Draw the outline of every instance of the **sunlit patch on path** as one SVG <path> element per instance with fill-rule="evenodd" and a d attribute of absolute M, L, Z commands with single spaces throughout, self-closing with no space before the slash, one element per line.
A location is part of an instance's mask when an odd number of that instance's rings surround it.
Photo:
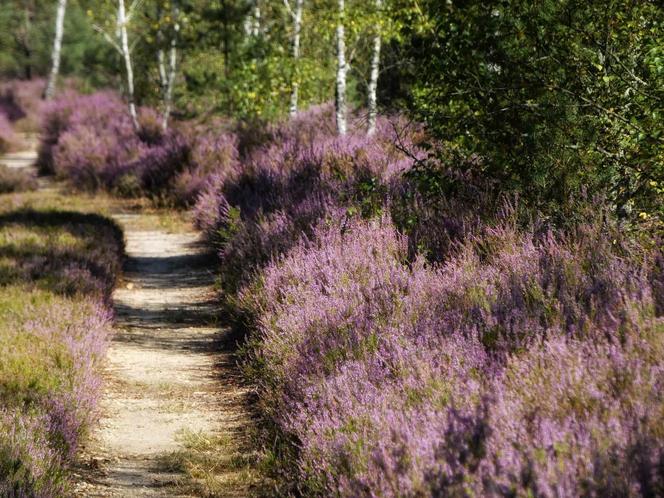
<path fill-rule="evenodd" d="M 109 352 L 101 424 L 82 459 L 84 464 L 77 489 L 78 495 L 88 497 L 169 496 L 190 496 L 192 492 L 177 469 L 165 464 L 166 456 L 180 450 L 181 441 L 188 434 L 228 435 L 238 433 L 248 419 L 242 405 L 245 393 L 232 378 L 234 374 L 232 352 L 225 349 L 228 332 L 216 323 L 212 291 L 214 263 L 199 243 L 195 232 L 172 233 L 144 228 L 151 225 L 143 214 L 119 214 L 114 217 L 125 229 L 127 257 L 123 281 L 113 295 L 117 318 L 117 329 Z M 242 496 L 245 490 L 234 485 L 227 496 Z"/>

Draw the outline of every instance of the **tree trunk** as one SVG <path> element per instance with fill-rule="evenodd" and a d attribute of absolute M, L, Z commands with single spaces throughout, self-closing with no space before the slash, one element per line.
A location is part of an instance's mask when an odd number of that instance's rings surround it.
<path fill-rule="evenodd" d="M 295 10 L 293 14 L 294 29 L 292 43 L 292 52 L 294 68 L 294 74 L 291 93 L 289 111 L 289 116 L 294 117 L 298 111 L 299 75 L 299 66 L 301 30 L 302 20 L 303 0 L 296 0 Z"/>
<path fill-rule="evenodd" d="M 339 18 L 336 30 L 337 46 L 337 61 L 336 84 L 335 101 L 337 130 L 339 135 L 345 135 L 347 132 L 346 101 L 346 94 L 347 66 L 346 57 L 344 17 L 345 11 L 345 0 L 338 0 Z"/>
<path fill-rule="evenodd" d="M 52 66 L 48 81 L 44 94 L 44 99 L 49 100 L 54 96 L 60 67 L 62 42 L 64 27 L 64 22 L 67 0 L 58 0 L 55 28 L 55 33 L 52 52 Z"/>
<path fill-rule="evenodd" d="M 371 135 L 375 132 L 377 116 L 377 91 L 380 68 L 381 38 L 380 26 L 378 26 L 374 35 L 371 61 L 370 76 L 368 87 L 368 112 L 367 135 Z M 382 0 L 375 0 L 376 7 L 379 13 L 382 7 Z"/>
<path fill-rule="evenodd" d="M 162 14 L 162 10 L 159 6 L 157 13 L 157 22 L 160 24 L 156 34 L 158 48 L 157 53 L 158 68 L 160 91 L 162 98 L 165 93 L 167 84 L 167 78 L 165 57 L 164 48 L 164 38 L 163 31 L 161 27 Z"/>
<path fill-rule="evenodd" d="M 175 1 L 173 3 L 173 18 L 174 22 L 173 31 L 171 42 L 169 62 L 169 70 L 164 97 L 164 110 L 162 122 L 162 126 L 164 130 L 168 130 L 168 123 L 172 109 L 173 92 L 177 70 L 177 45 L 180 26 L 179 25 L 179 9 Z"/>
<path fill-rule="evenodd" d="M 252 15 L 250 31 L 252 37 L 258 37 L 261 31 L 261 10 L 259 0 L 254 0 L 252 11 Z"/>
<path fill-rule="evenodd" d="M 159 77 L 159 81 L 160 93 L 163 96 L 165 93 L 167 85 L 167 75 L 166 68 L 165 55 L 163 47 L 161 47 L 161 43 L 163 43 L 163 36 L 160 29 L 157 34 L 157 39 L 162 41 L 159 42 L 160 47 L 158 48 L 157 55 Z"/>
<path fill-rule="evenodd" d="M 125 64 L 127 84 L 127 92 L 129 112 L 135 129 L 138 130 L 139 126 L 136 108 L 135 104 L 134 85 L 133 71 L 131 59 L 131 55 L 129 47 L 127 29 L 127 21 L 124 0 L 119 0 L 118 5 L 118 27 L 120 31 L 120 45 Z"/>

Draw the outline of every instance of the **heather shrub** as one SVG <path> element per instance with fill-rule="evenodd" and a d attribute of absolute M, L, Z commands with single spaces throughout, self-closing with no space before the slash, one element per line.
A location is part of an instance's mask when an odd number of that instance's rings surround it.
<path fill-rule="evenodd" d="M 0 214 L 0 240 L 2 257 L 0 261 L 0 285 L 14 285 L 23 282 L 32 286 L 68 296 L 92 295 L 105 300 L 109 297 L 120 269 L 122 249 L 122 232 L 114 223 L 100 216 L 56 211 L 36 211 L 27 209 Z"/>
<path fill-rule="evenodd" d="M 481 423 L 488 426 L 481 444 L 484 455 L 472 468 L 462 461 L 457 462 L 458 476 L 456 482 L 441 475 L 433 479 L 432 494 L 452 494 L 468 488 L 480 495 L 591 496 L 657 496 L 664 492 L 664 442 L 661 431 L 661 415 L 664 404 L 661 388 L 664 377 L 662 358 L 661 324 L 645 323 L 638 334 L 627 334 L 623 344 L 616 341 L 581 341 L 558 338 L 549 339 L 543 346 L 514 357 L 508 362 L 500 382 L 491 383 L 495 401 Z"/>
<path fill-rule="evenodd" d="M 15 90 L 13 87 L 9 86 L 10 87 L 0 88 L 0 112 L 8 121 L 13 122 L 25 117 L 25 113 L 19 104 L 16 99 Z"/>
<path fill-rule="evenodd" d="M 210 183 L 215 182 L 217 184 L 239 170 L 238 140 L 235 134 L 227 132 L 217 132 L 210 130 L 199 130 L 197 135 L 189 140 L 192 145 L 189 164 L 185 168 L 174 180 L 171 185 L 172 197 L 177 205 L 186 207 L 194 205 Z"/>
<path fill-rule="evenodd" d="M 0 332 L 0 349 L 3 359 L 0 369 L 0 395 L 3 407 L 2 425 L 8 424 L 0 437 L 0 468 L 7 470 L 0 475 L 0 489 L 7 487 L 22 490 L 23 496 L 61 496 L 65 482 L 63 478 L 65 463 L 71 461 L 86 430 L 96 418 L 96 406 L 100 384 L 98 369 L 104 353 L 111 326 L 108 312 L 95 300 L 88 301 L 57 298 L 47 291 L 28 291 L 22 287 L 3 287 L 0 299 L 0 308 L 3 312 L 3 323 Z"/>
<path fill-rule="evenodd" d="M 159 204 L 188 207 L 194 203 L 197 197 L 214 175 L 226 174 L 236 168 L 238 163 L 237 140 L 233 134 L 215 131 L 198 126 L 191 129 L 178 128 L 177 123 L 167 131 L 162 130 L 160 117 L 154 109 L 140 108 L 138 132 L 133 126 L 125 105 L 117 95 L 111 92 L 100 92 L 85 96 L 70 92 L 48 105 L 45 112 L 38 164 L 42 173 L 53 173 L 67 180 L 76 188 L 93 192 L 102 189 L 124 197 L 147 197 Z"/>
<path fill-rule="evenodd" d="M 634 249 L 606 224 L 582 226 L 573 234 L 519 231 L 508 220 L 474 233 L 439 268 L 409 256 L 408 239 L 398 234 L 387 217 L 361 223 L 338 214 L 319 221 L 309 238 L 301 240 L 284 256 L 269 264 L 241 294 L 240 304 L 254 320 L 255 331 L 250 341 L 251 371 L 259 383 L 260 408 L 287 441 L 294 440 L 298 450 L 291 468 L 306 493 L 348 496 L 503 496 L 524 495 L 546 496 L 602 494 L 615 481 L 626 494 L 645 495 L 661 483 L 657 468 L 663 445 L 651 436 L 663 405 L 658 386 L 662 379 L 661 343 L 653 317 L 653 298 L 645 270 L 651 264 L 629 256 Z M 647 456 L 634 460 L 633 453 L 647 443 Z M 540 411 L 551 406 L 551 414 Z"/>
<path fill-rule="evenodd" d="M 172 183 L 188 164 L 190 155 L 190 145 L 183 136 L 175 132 L 170 132 L 162 137 L 158 143 L 144 149 L 135 160 L 117 165 L 109 165 L 102 173 L 102 186 L 118 193 L 126 192 L 133 193 L 126 185 L 134 186 L 135 192 L 158 201 L 164 200 L 169 197 Z"/>
<path fill-rule="evenodd" d="M 46 84 L 44 80 L 40 78 L 35 78 L 30 80 L 14 80 L 0 83 L 0 114 L 4 113 L 18 131 L 34 133 L 39 130 L 40 117 L 43 110 L 44 102 L 41 97 Z M 68 85 L 72 84 L 68 81 Z"/>
<path fill-rule="evenodd" d="M 156 110 L 148 107 L 140 107 L 138 114 L 139 129 L 137 133 L 141 141 L 149 145 L 160 144 L 165 134 L 163 129 L 160 116 Z"/>
<path fill-rule="evenodd" d="M 381 120 L 374 137 L 335 135 L 330 109 L 324 105 L 283 124 L 266 126 L 253 138 L 240 133 L 241 166 L 211 176 L 195 207 L 196 222 L 218 249 L 221 261 L 221 283 L 239 324 L 248 330 L 246 372 L 258 384 L 258 403 L 270 445 L 266 455 L 280 479 L 288 481 L 286 492 L 325 496 L 594 496 L 617 492 L 616 496 L 648 496 L 661 492 L 662 447 L 656 420 L 664 405 L 659 394 L 662 366 L 659 335 L 661 258 L 631 239 L 604 209 L 605 202 L 580 199 L 568 219 L 540 218 L 520 206 L 517 195 L 507 196 L 482 176 L 482 158 L 429 153 L 421 129 L 398 120 Z"/>
<path fill-rule="evenodd" d="M 4 410 L 0 412 L 0 432 L 4 435 L 0 439 L 0 494 L 8 497 L 21 496 L 50 497 L 63 495 L 67 488 L 65 474 L 62 468 L 62 458 L 49 446 L 45 430 L 47 423 L 43 418 Z"/>
<path fill-rule="evenodd" d="M 47 132 L 44 145 L 54 144 L 51 148 L 42 146 L 43 156 L 39 163 L 52 164 L 55 175 L 69 179 L 75 187 L 93 191 L 103 187 L 118 168 L 137 159 L 145 147 L 137 135 L 123 103 L 116 95 L 110 92 L 100 92 L 92 95 L 82 96 L 67 96 L 55 101 L 46 114 L 44 127 Z M 50 152 L 52 159 L 47 157 Z"/>
<path fill-rule="evenodd" d="M 389 180 L 409 167 L 413 160 L 394 145 L 394 129 L 388 120 L 381 120 L 376 134 L 370 138 L 360 133 L 342 137 L 336 136 L 330 106 L 322 106 L 298 115 L 296 119 L 273 127 L 268 131 L 273 140 L 248 153 L 240 169 L 232 169 L 229 174 L 213 175 L 198 200 L 194 215 L 198 225 L 218 248 L 223 261 L 222 284 L 231 292 L 242 286 L 254 270 L 262 268 L 275 255 L 283 254 L 303 236 L 310 235 L 317 221 L 340 209 L 369 216 L 382 212 L 387 200 Z"/>
<path fill-rule="evenodd" d="M 68 92 L 67 94 L 46 104 L 42 115 L 40 127 L 40 140 L 38 150 L 37 166 L 40 174 L 45 175 L 50 175 L 55 174 L 54 156 L 54 149 L 57 145 L 61 135 L 66 131 L 73 110 L 76 106 L 78 99 L 78 95 Z"/>
<path fill-rule="evenodd" d="M 38 164 L 43 174 L 76 175 L 93 183 L 98 183 L 99 170 L 105 166 L 104 161 L 109 161 L 115 164 L 125 162 L 135 156 L 138 141 L 129 117 L 120 98 L 111 92 L 100 92 L 90 95 L 81 95 L 74 92 L 67 92 L 57 99 L 46 104 L 41 127 L 41 139 Z"/>

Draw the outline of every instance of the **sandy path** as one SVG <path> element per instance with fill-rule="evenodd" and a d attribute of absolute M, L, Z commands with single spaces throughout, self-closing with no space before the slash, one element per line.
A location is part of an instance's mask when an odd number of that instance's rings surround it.
<path fill-rule="evenodd" d="M 113 295 L 116 318 L 116 329 L 108 354 L 104 375 L 105 384 L 101 405 L 101 420 L 82 452 L 79 465 L 75 470 L 75 497 L 174 497 L 197 496 L 182 485 L 182 476 L 164 465 L 164 456 L 181 448 L 180 435 L 185 432 L 232 438 L 243 437 L 250 422 L 246 402 L 247 392 L 241 388 L 233 354 L 233 341 L 227 330 L 219 326 L 216 319 L 217 306 L 212 293 L 214 261 L 205 251 L 193 229 L 175 233 L 144 228 L 160 226 L 149 214 L 118 213 L 114 217 L 125 231 L 127 258 L 122 282 Z M 32 149 L 0 157 L 0 163 L 13 168 L 31 169 L 36 159 L 36 140 L 32 137 L 24 137 Z M 232 485 L 219 496 L 246 497 L 246 486 Z M 57 188 L 49 178 L 39 180 L 40 193 L 54 192 Z M 224 479 L 223 470 L 215 472 L 218 478 Z"/>
<path fill-rule="evenodd" d="M 214 262 L 203 251 L 195 232 L 174 233 L 140 228 L 151 225 L 145 214 L 119 214 L 114 217 L 125 230 L 127 256 L 123 283 L 114 293 L 114 304 L 117 315 L 117 329 L 108 354 L 105 391 L 101 406 L 103 414 L 100 425 L 83 457 L 88 466 L 77 486 L 77 496 L 106 497 L 189 496 L 178 483 L 181 476 L 164 468 L 162 456 L 179 448 L 178 436 L 184 431 L 216 434 L 235 431 L 248 421 L 247 414 L 243 407 L 245 393 L 237 387 L 231 352 L 223 352 L 227 332 L 215 325 L 215 303 L 211 300 Z M 228 496 L 242 496 L 246 490 L 233 489 Z"/>
<path fill-rule="evenodd" d="M 20 139 L 25 149 L 20 151 L 8 153 L 4 155 L 0 156 L 0 164 L 10 168 L 23 169 L 32 168 L 37 158 L 38 137 L 35 135 L 23 134 L 19 134 Z"/>

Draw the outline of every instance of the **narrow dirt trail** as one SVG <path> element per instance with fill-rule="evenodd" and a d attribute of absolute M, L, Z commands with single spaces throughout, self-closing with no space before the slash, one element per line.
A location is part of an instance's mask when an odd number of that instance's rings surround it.
<path fill-rule="evenodd" d="M 181 448 L 178 438 L 184 433 L 219 434 L 225 432 L 235 434 L 248 420 L 243 399 L 246 393 L 237 387 L 231 352 L 222 352 L 226 332 L 215 324 L 216 306 L 212 299 L 213 263 L 199 243 L 196 232 L 169 233 L 161 230 L 146 230 L 145 226 L 156 226 L 146 214 L 116 214 L 114 218 L 125 230 L 127 259 L 122 284 L 113 295 L 117 319 L 116 331 L 109 351 L 101 422 L 84 457 L 94 471 L 82 473 L 84 478 L 77 486 L 77 495 L 87 497 L 158 497 L 190 496 L 181 485 L 181 476 L 163 464 L 164 456 Z M 243 496 L 247 490 L 233 488 L 227 496 Z"/>
<path fill-rule="evenodd" d="M 124 229 L 127 257 L 121 282 L 113 296 L 116 324 L 104 371 L 104 389 L 101 401 L 101 419 L 82 451 L 79 465 L 75 470 L 74 497 L 199 497 L 192 489 L 179 468 L 174 469 L 168 457 L 182 449 L 182 435 L 201 434 L 206 438 L 225 438 L 233 443 L 214 450 L 230 454 L 217 456 L 216 460 L 237 458 L 235 441 L 244 437 L 251 422 L 247 406 L 247 390 L 242 388 L 235 362 L 232 339 L 229 331 L 217 323 L 217 306 L 213 293 L 215 261 L 206 251 L 193 227 L 184 228 L 179 224 L 172 230 L 161 229 L 157 215 L 129 211 L 118 201 L 113 217 Z M 242 497 L 248 494 L 247 484 L 237 477 L 238 469 L 230 464 L 228 469 L 216 468 L 213 478 L 233 484 L 218 486 L 216 496 Z M 34 137 L 24 137 L 29 149 L 0 157 L 0 163 L 12 168 L 31 170 L 36 160 L 36 141 Z M 40 178 L 38 196 L 57 195 L 61 187 L 48 178 Z"/>
<path fill-rule="evenodd" d="M 37 151 L 38 143 L 38 138 L 34 135 L 24 134 L 20 134 L 20 139 L 24 147 L 19 151 L 7 153 L 3 155 L 0 155 L 0 164 L 9 168 L 28 170 L 32 169 L 38 157 Z"/>

